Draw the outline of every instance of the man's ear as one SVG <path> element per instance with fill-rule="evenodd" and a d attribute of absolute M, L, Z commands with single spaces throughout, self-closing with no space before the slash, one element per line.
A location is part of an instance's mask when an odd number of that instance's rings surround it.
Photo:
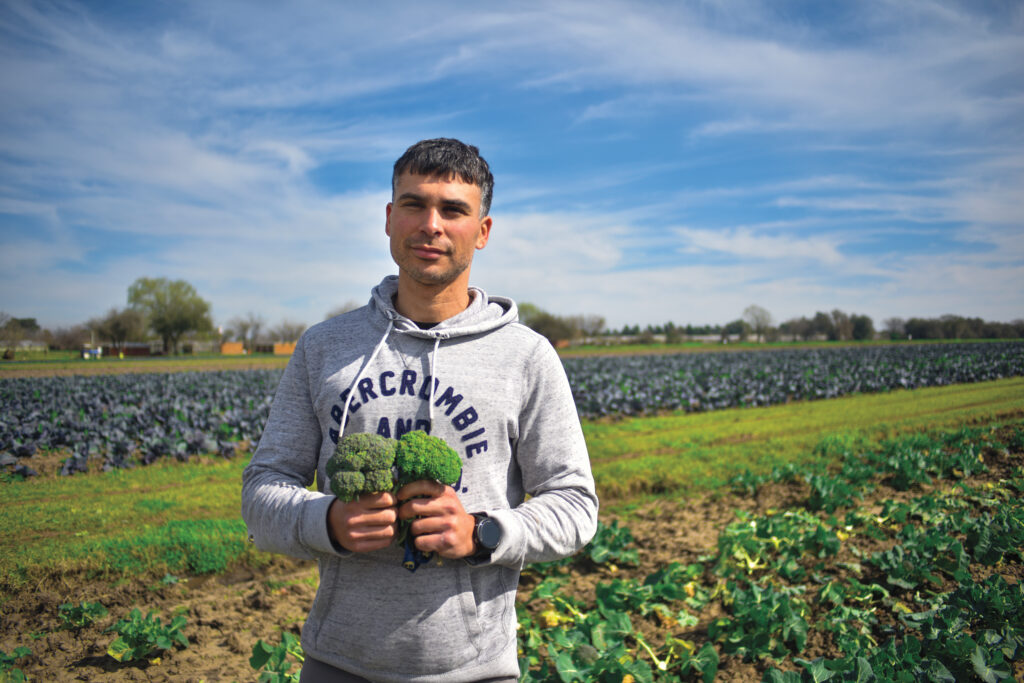
<path fill-rule="evenodd" d="M 479 250 L 484 248 L 488 242 L 490 233 L 493 224 L 493 220 L 489 215 L 481 220 L 480 226 L 480 230 L 476 244 L 476 249 Z"/>
<path fill-rule="evenodd" d="M 390 216 L 392 209 L 392 203 L 386 203 L 386 216 L 385 231 L 386 235 L 390 236 Z"/>

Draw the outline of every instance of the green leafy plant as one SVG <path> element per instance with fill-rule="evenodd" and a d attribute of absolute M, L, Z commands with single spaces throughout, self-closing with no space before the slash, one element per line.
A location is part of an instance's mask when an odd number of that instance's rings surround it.
<path fill-rule="evenodd" d="M 20 668 L 15 667 L 15 663 L 20 659 L 30 655 L 31 651 L 26 647 L 22 646 L 16 648 L 9 654 L 0 649 L 0 682 L 5 683 L 9 682 L 14 683 L 21 683 L 27 680 L 24 674 Z"/>
<path fill-rule="evenodd" d="M 96 621 L 108 615 L 107 609 L 100 603 L 83 601 L 77 606 L 70 603 L 61 604 L 58 609 L 58 616 L 61 622 L 61 629 L 78 631 L 92 624 Z"/>
<path fill-rule="evenodd" d="M 120 620 L 107 630 L 119 634 L 108 647 L 107 654 L 117 661 L 122 662 L 148 659 L 159 651 L 168 650 L 174 647 L 188 647 L 189 642 L 182 630 L 188 621 L 182 616 L 177 616 L 165 626 L 155 612 L 151 611 L 144 617 L 139 609 L 134 608 L 128 618 Z"/>
<path fill-rule="evenodd" d="M 653 674 L 650 666 L 635 654 L 637 638 L 629 615 L 621 611 L 601 612 L 597 610 L 588 610 L 579 602 L 567 597 L 555 595 L 549 602 L 550 606 L 539 615 L 539 624 L 524 613 L 520 612 L 520 626 L 522 649 L 520 656 L 521 667 L 524 672 L 520 683 L 557 680 L 566 683 L 599 681 L 618 682 L 628 676 L 639 683 L 653 683 Z"/>
<path fill-rule="evenodd" d="M 727 597 L 724 602 L 731 612 L 731 617 L 715 619 L 708 627 L 708 636 L 712 641 L 721 643 L 724 652 L 750 658 L 765 656 L 781 657 L 802 652 L 806 644 L 809 625 L 806 619 L 810 609 L 800 596 L 803 592 L 803 587 L 784 587 L 762 586 L 751 582 L 746 589 L 729 580 L 726 590 Z"/>
<path fill-rule="evenodd" d="M 629 565 L 634 565 L 638 563 L 638 552 L 632 532 L 625 526 L 620 526 L 618 520 L 614 520 L 609 524 L 599 520 L 594 537 L 582 550 L 572 556 L 549 562 L 535 563 L 531 566 L 541 573 L 545 573 L 554 568 L 568 566 L 585 558 L 598 565 L 616 564 Z"/>
<path fill-rule="evenodd" d="M 840 541 L 835 530 L 827 526 L 811 513 L 801 510 L 793 510 L 761 516 L 752 516 L 741 511 L 737 513 L 737 521 L 727 526 L 718 538 L 718 559 L 715 571 L 725 576 L 747 576 L 771 569 L 788 579 L 796 579 L 804 576 L 806 571 L 799 561 L 805 557 L 823 557 L 835 555 L 840 547 Z"/>
<path fill-rule="evenodd" d="M 298 683 L 301 672 L 301 666 L 304 661 L 304 653 L 297 637 L 289 631 L 283 631 L 279 642 L 272 646 L 260 639 L 253 645 L 252 654 L 249 660 L 250 666 L 261 674 L 258 679 L 259 683 Z M 293 665 L 289 658 L 295 659 L 300 668 L 293 672 L 289 671 Z"/>
<path fill-rule="evenodd" d="M 827 512 L 833 512 L 839 507 L 846 507 L 854 504 L 855 500 L 863 499 L 862 489 L 842 476 L 811 474 L 804 478 L 812 490 L 806 502 L 806 507 L 810 510 L 821 510 Z"/>

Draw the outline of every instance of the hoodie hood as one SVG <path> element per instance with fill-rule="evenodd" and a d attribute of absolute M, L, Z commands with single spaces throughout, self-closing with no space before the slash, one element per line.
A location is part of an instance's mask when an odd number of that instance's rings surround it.
<path fill-rule="evenodd" d="M 471 302 L 465 310 L 450 318 L 441 322 L 429 329 L 421 329 L 413 321 L 399 313 L 395 308 L 393 302 L 398 290 L 398 277 L 394 275 L 386 276 L 373 290 L 369 305 L 384 327 L 391 321 L 393 331 L 411 336 L 433 340 L 442 340 L 488 332 L 518 320 L 518 310 L 514 301 L 505 297 L 489 297 L 483 290 L 476 287 L 469 287 Z"/>
<path fill-rule="evenodd" d="M 350 385 L 344 405 L 341 423 L 343 432 L 357 385 L 379 354 L 387 345 L 389 336 L 394 333 L 431 341 L 433 347 L 429 354 L 430 377 L 437 379 L 439 350 L 443 341 L 489 332 L 516 322 L 518 318 L 517 308 L 513 300 L 503 297 L 489 297 L 481 288 L 469 287 L 471 300 L 469 306 L 462 312 L 428 329 L 422 329 L 413 321 L 399 313 L 394 307 L 394 298 L 398 290 L 398 276 L 392 275 L 384 278 L 380 284 L 373 288 L 369 307 L 372 319 L 383 328 L 383 334 Z M 430 385 L 428 405 L 430 425 L 434 423 L 435 392 L 438 384 L 435 380 Z"/>

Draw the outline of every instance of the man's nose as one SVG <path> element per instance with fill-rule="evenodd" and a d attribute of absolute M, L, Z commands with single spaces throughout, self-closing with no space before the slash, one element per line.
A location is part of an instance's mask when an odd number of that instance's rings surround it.
<path fill-rule="evenodd" d="M 432 208 L 427 210 L 421 229 L 425 232 L 428 232 L 434 234 L 441 232 L 442 223 L 441 212 L 437 209 Z"/>

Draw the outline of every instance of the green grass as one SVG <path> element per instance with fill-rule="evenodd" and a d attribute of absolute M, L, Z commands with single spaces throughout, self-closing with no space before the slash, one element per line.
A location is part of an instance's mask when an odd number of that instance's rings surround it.
<path fill-rule="evenodd" d="M 245 529 L 240 520 L 241 474 L 247 459 L 171 462 L 104 473 L 33 479 L 0 486 L 0 595 L 58 574 L 87 572 L 106 575 L 217 571 L 238 559 L 259 563 L 267 560 L 245 542 Z M 1024 377 L 993 382 L 850 397 L 769 407 L 583 423 L 604 510 L 614 510 L 651 496 L 683 497 L 716 489 L 744 469 L 763 474 L 776 465 L 814 460 L 816 447 L 827 441 L 829 454 L 916 432 L 954 429 L 969 424 L 994 424 L 1024 415 Z"/>
<path fill-rule="evenodd" d="M 599 491 L 607 504 L 636 495 L 667 494 L 685 496 L 718 488 L 733 475 L 749 468 L 756 473 L 770 470 L 773 466 L 813 459 L 815 447 L 826 439 L 843 439 L 852 445 L 867 445 L 912 432 L 954 428 L 967 424 L 990 424 L 1024 414 L 1024 377 L 1000 381 L 862 395 L 768 407 L 584 423 L 584 427 Z"/>
<path fill-rule="evenodd" d="M 829 348 L 919 344 L 991 343 L 995 342 L 1018 341 L 1006 339 L 966 339 L 897 341 L 880 339 L 868 341 L 791 341 L 762 343 L 750 341 L 732 342 L 727 345 L 715 342 L 690 341 L 671 344 L 665 343 L 641 344 L 594 344 L 573 346 L 561 349 L 557 352 L 563 357 L 570 357 L 600 355 L 625 355 L 664 354 L 698 352 L 752 351 L 791 349 Z"/>
<path fill-rule="evenodd" d="M 110 357 L 99 359 L 84 360 L 76 356 L 69 356 L 64 352 L 53 352 L 60 355 L 46 359 L 35 359 L 0 362 L 0 377 L 29 373 L 43 375 L 77 373 L 96 374 L 130 372 L 154 372 L 185 371 L 211 369 L 243 369 L 284 367 L 290 357 L 271 354 L 253 354 L 241 356 L 228 356 L 215 353 L 178 356 L 129 357 L 124 359 Z"/>
<path fill-rule="evenodd" d="M 118 575 L 127 573 L 191 571 L 213 564 L 222 568 L 246 552 L 244 524 L 240 520 L 241 475 L 246 459 L 200 463 L 168 462 L 127 470 L 28 481 L 0 486 L 0 500 L 4 513 L 0 521 L 0 589 L 5 590 L 43 572 L 81 572 Z M 233 555 L 222 560 L 202 557 L 218 551 L 216 546 L 232 549 Z"/>

